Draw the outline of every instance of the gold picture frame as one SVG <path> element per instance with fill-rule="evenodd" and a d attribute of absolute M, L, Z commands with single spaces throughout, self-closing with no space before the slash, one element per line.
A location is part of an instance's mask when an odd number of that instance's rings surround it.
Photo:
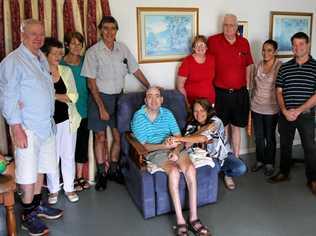
<path fill-rule="evenodd" d="M 301 12 L 290 12 L 272 11 L 270 15 L 269 37 L 277 42 L 279 47 L 278 52 L 278 57 L 283 58 L 292 57 L 293 55 L 292 51 L 292 47 L 290 39 L 295 32 L 303 32 L 307 34 L 310 38 L 310 43 L 311 41 L 312 33 L 313 13 Z"/>
<path fill-rule="evenodd" d="M 198 34 L 199 16 L 199 8 L 175 8 L 137 7 L 137 26 L 138 48 L 138 63 L 153 63 L 164 62 L 179 61 L 191 52 L 191 44 L 193 37 Z"/>

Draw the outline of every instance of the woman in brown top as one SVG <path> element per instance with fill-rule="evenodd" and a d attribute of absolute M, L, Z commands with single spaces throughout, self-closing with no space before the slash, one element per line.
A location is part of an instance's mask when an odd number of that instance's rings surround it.
<path fill-rule="evenodd" d="M 262 49 L 262 54 L 263 60 L 256 65 L 253 71 L 251 102 L 251 109 L 252 113 L 256 148 L 256 155 L 257 161 L 252 170 L 254 173 L 264 167 L 264 174 L 268 176 L 272 175 L 274 171 L 274 167 L 276 147 L 276 140 L 275 133 L 278 117 L 279 107 L 277 103 L 275 91 L 275 81 L 281 62 L 276 58 L 276 54 L 278 45 L 274 40 L 268 40 L 264 42 Z"/>

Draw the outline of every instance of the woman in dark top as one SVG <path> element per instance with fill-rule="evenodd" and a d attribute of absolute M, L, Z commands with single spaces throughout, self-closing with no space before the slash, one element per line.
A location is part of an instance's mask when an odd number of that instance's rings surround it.
<path fill-rule="evenodd" d="M 75 166 L 75 162 L 74 158 L 76 141 L 76 136 L 77 130 L 80 124 L 81 118 L 76 108 L 75 104 L 78 98 L 78 94 L 76 88 L 75 83 L 71 69 L 68 67 L 59 65 L 61 59 L 63 55 L 63 44 L 54 38 L 46 38 L 42 50 L 45 54 L 47 58 L 55 89 L 55 109 L 54 118 L 57 130 L 56 135 L 56 154 L 59 160 L 61 160 L 61 169 L 63 180 L 63 187 L 65 195 L 70 202 L 76 202 L 80 199 L 74 190 Z M 48 201 L 51 205 L 57 203 L 58 197 L 58 193 L 60 189 L 59 176 L 59 170 L 53 174 L 47 174 L 47 183 L 50 194 L 49 195 Z"/>

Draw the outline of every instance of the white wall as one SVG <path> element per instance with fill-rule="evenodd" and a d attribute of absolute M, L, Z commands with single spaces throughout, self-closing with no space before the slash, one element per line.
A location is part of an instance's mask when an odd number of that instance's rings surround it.
<path fill-rule="evenodd" d="M 193 1 L 187 0 L 109 0 L 112 14 L 118 21 L 120 29 L 118 33 L 118 40 L 126 43 L 137 59 L 137 35 L 136 12 L 136 7 L 195 7 L 199 8 L 199 33 L 207 36 L 217 33 L 221 31 L 221 18 L 226 13 L 233 13 L 237 15 L 239 19 L 248 21 L 248 36 L 255 61 L 260 59 L 261 44 L 269 37 L 269 23 L 270 11 L 282 11 L 311 12 L 315 13 L 316 7 L 316 0 L 301 0 L 297 1 L 291 0 L 263 0 L 259 1 L 251 0 L 197 0 Z M 175 78 L 177 70 L 178 62 L 173 62 L 169 63 L 160 63 L 140 64 L 141 68 L 149 80 L 151 84 L 159 85 L 166 88 L 174 88 Z M 136 80 L 128 79 L 126 83 L 126 91 L 134 91 L 140 89 L 140 85 Z M 316 58 L 316 33 L 314 29 L 316 29 L 316 15 L 314 15 L 313 20 L 312 55 Z M 242 152 L 251 151 L 253 146 L 252 142 L 248 140 L 243 132 Z"/>

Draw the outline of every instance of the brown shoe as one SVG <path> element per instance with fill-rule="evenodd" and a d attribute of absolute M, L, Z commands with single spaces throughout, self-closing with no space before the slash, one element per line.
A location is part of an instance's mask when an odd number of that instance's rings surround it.
<path fill-rule="evenodd" d="M 278 173 L 274 176 L 273 176 L 267 180 L 267 182 L 273 184 L 282 182 L 289 181 L 290 179 L 288 175 L 283 174 L 280 172 Z"/>
<path fill-rule="evenodd" d="M 228 190 L 234 190 L 236 189 L 236 185 L 232 177 L 226 176 L 225 174 L 224 178 L 224 182 L 225 186 Z"/>
<path fill-rule="evenodd" d="M 307 185 L 313 194 L 316 196 L 316 181 L 309 181 L 308 180 Z"/>

